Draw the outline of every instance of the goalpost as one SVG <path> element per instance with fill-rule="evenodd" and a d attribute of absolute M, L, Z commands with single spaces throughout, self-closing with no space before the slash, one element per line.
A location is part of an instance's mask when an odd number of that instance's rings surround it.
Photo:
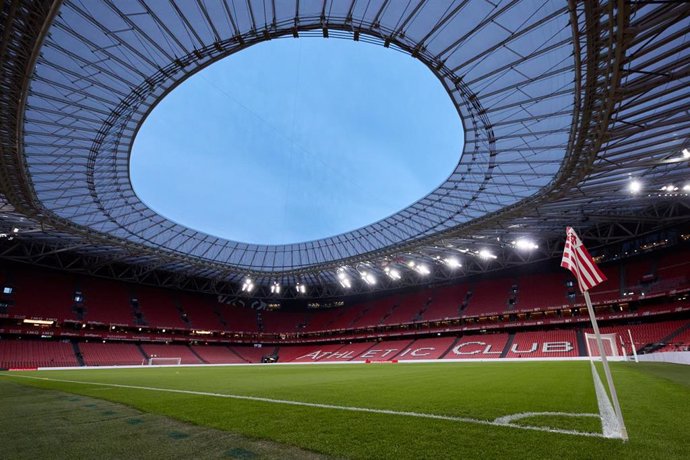
<path fill-rule="evenodd" d="M 617 334 L 613 333 L 608 334 L 600 334 L 602 344 L 604 351 L 606 357 L 617 357 L 621 356 L 617 343 Z M 595 334 L 585 333 L 585 338 L 589 357 L 601 357 L 602 354 L 599 348 Z"/>
<path fill-rule="evenodd" d="M 181 365 L 181 357 L 151 357 L 142 361 L 142 365 Z"/>

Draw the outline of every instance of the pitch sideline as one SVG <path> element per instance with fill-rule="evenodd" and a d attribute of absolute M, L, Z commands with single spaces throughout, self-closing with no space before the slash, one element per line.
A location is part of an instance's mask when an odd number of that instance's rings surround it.
<path fill-rule="evenodd" d="M 345 406 L 278 399 L 250 396 L 165 388 L 151 387 L 132 385 L 91 382 L 20 375 L 0 375 L 5 377 L 44 381 L 87 385 L 104 387 L 134 389 L 141 390 L 214 397 L 277 404 L 347 411 L 432 419 L 501 427 L 505 427 L 533 431 L 538 431 L 579 436 L 605 438 L 607 434 L 554 428 L 541 426 L 519 425 L 511 422 L 534 415 L 532 413 L 522 413 L 499 417 L 494 420 L 486 420 L 464 417 L 422 413 L 407 411 L 399 411 L 384 409 L 377 409 L 352 406 Z M 546 415 L 580 417 L 599 417 L 599 414 L 581 413 L 583 414 L 554 412 L 543 412 L 538 415 Z"/>

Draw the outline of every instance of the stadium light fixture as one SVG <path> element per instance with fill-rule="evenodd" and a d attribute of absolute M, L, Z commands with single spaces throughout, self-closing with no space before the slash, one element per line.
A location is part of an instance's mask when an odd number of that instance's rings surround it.
<path fill-rule="evenodd" d="M 533 249 L 538 249 L 539 246 L 532 241 L 528 239 L 518 239 L 512 243 L 515 248 L 519 250 L 528 251 L 535 250 Z"/>
<path fill-rule="evenodd" d="M 407 262 L 407 266 L 410 268 L 414 268 L 416 264 L 415 263 L 413 260 L 411 260 Z"/>
<path fill-rule="evenodd" d="M 397 280 L 401 279 L 401 275 L 399 271 L 398 270 L 394 268 L 386 267 L 384 271 L 390 279 Z"/>
<path fill-rule="evenodd" d="M 642 189 L 642 185 L 639 181 L 635 180 L 632 180 L 629 185 L 629 189 L 630 193 L 635 194 L 639 193 Z"/>
<path fill-rule="evenodd" d="M 684 148 L 682 151 L 683 157 L 685 159 L 690 159 L 690 150 L 688 148 Z"/>
<path fill-rule="evenodd" d="M 352 284 L 350 279 L 345 272 L 341 269 L 342 270 L 339 270 L 337 275 L 338 279 L 339 282 L 342 287 L 348 289 L 352 287 Z"/>
<path fill-rule="evenodd" d="M 690 183 L 683 186 L 683 191 L 688 192 L 690 192 Z"/>
<path fill-rule="evenodd" d="M 271 293 L 278 294 L 280 293 L 281 287 L 279 283 L 278 282 L 274 282 L 271 286 L 270 291 L 271 289 Z"/>
<path fill-rule="evenodd" d="M 444 261 L 449 268 L 453 269 L 460 268 L 462 265 L 460 261 L 455 257 L 449 257 L 444 259 Z"/>
<path fill-rule="evenodd" d="M 296 288 L 296 292 L 299 294 L 306 294 L 306 287 L 305 285 L 301 283 L 297 283 Z"/>
<path fill-rule="evenodd" d="M 251 278 L 246 278 L 243 283 L 243 284 L 241 288 L 242 292 L 248 292 L 248 293 L 252 292 L 255 286 Z"/>
<path fill-rule="evenodd" d="M 374 285 L 376 284 L 376 280 L 375 276 L 371 273 L 369 272 L 361 272 L 360 275 L 362 279 L 363 280 L 369 285 Z"/>
<path fill-rule="evenodd" d="M 495 259 L 498 257 L 486 249 L 481 249 L 478 254 L 480 258 L 486 260 Z"/>
<path fill-rule="evenodd" d="M 424 276 L 429 275 L 431 272 L 429 268 L 425 265 L 421 264 L 416 267 L 416 271 L 420 274 Z"/>

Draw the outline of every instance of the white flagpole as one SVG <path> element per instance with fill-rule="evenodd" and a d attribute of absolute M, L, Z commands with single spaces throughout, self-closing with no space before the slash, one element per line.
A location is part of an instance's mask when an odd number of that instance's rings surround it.
<path fill-rule="evenodd" d="M 614 409 L 620 425 L 622 438 L 627 441 L 628 437 L 621 410 L 617 395 L 609 367 L 608 362 L 595 315 L 592 305 L 588 290 L 585 290 L 583 293 L 592 325 L 596 338 L 601 358 L 608 387 L 613 401 Z"/>

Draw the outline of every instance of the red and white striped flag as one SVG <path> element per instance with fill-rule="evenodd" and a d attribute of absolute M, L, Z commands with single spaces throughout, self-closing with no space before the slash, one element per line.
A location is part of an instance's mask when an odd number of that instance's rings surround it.
<path fill-rule="evenodd" d="M 567 227 L 564 251 L 561 263 L 561 267 L 565 268 L 571 271 L 576 278 L 580 289 L 583 293 L 607 280 L 606 276 L 603 273 L 598 267 L 588 252 L 575 232 L 572 227 Z"/>

